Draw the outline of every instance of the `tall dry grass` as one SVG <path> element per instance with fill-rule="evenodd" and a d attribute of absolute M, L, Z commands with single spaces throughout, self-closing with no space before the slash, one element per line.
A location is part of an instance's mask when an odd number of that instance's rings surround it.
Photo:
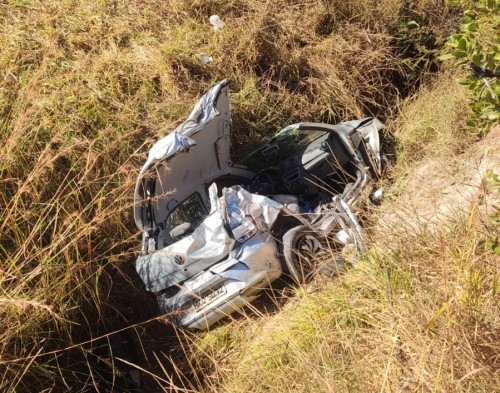
<path fill-rule="evenodd" d="M 453 13 L 440 1 L 366 0 L 352 4 L 338 1 L 308 2 L 283 1 L 219 1 L 199 0 L 191 2 L 149 0 L 141 2 L 104 1 L 98 2 L 15 0 L 0 4 L 0 63 L 2 72 L 0 80 L 0 290 L 0 391 L 70 391 L 83 384 L 94 384 L 89 347 L 78 343 L 94 341 L 99 335 L 152 317 L 151 303 L 128 272 L 139 240 L 131 219 L 133 182 L 149 145 L 188 113 L 196 98 L 215 81 L 230 77 L 237 153 L 246 154 L 243 148 L 284 124 L 302 120 L 335 121 L 368 114 L 389 115 L 399 96 L 413 90 L 423 73 L 431 67 L 432 54 L 438 45 L 426 39 L 449 33 Z M 226 22 L 225 28 L 215 34 L 207 19 L 215 12 Z M 406 21 L 415 20 L 426 29 L 408 32 Z M 203 53 L 213 57 L 213 62 L 204 65 L 199 58 Z M 82 364 L 82 378 L 73 370 L 72 361 Z M 411 61 L 416 52 L 420 63 Z M 66 348 L 76 348 L 76 355 Z"/>

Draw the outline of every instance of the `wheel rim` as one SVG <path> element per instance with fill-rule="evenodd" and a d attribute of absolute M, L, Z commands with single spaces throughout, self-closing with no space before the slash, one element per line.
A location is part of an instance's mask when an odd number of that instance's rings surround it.
<path fill-rule="evenodd" d="M 297 264 L 298 272 L 301 276 L 304 281 L 307 278 L 313 273 L 316 266 L 315 260 L 317 257 L 317 252 L 322 248 L 318 240 L 312 236 L 307 235 L 297 240 L 295 246 L 297 258 Z"/>

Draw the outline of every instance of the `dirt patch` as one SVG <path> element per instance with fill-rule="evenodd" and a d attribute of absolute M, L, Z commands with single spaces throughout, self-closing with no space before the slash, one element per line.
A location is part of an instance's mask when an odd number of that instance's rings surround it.
<path fill-rule="evenodd" d="M 488 191 L 485 186 L 486 179 L 490 170 L 496 173 L 500 173 L 500 125 L 491 130 L 485 138 L 472 146 L 463 153 L 455 156 L 435 158 L 424 163 L 406 174 L 407 184 L 395 199 L 397 207 L 391 204 L 385 204 L 379 223 L 382 227 L 391 228 L 399 227 L 405 231 L 422 227 L 422 223 L 429 230 L 458 218 L 470 215 L 474 211 L 480 211 L 489 214 L 493 211 L 491 206 L 498 201 L 498 196 Z"/>

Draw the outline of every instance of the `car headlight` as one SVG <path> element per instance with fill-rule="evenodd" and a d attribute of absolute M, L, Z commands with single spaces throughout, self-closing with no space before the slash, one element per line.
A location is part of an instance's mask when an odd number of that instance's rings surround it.
<path fill-rule="evenodd" d="M 235 240 L 241 243 L 247 240 L 257 233 L 257 227 L 254 222 L 252 218 L 246 215 L 236 226 L 232 228 L 232 232 Z"/>

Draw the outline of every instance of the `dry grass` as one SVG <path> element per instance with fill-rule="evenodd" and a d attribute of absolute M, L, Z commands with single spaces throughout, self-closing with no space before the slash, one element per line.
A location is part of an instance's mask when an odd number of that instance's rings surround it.
<path fill-rule="evenodd" d="M 412 63 L 412 53 L 431 59 L 434 48 L 420 33 L 440 37 L 448 32 L 452 13 L 439 1 L 404 2 L 396 0 L 347 2 L 335 1 L 198 1 L 190 2 L 152 0 L 139 2 L 107 1 L 93 2 L 14 0 L 0 4 L 0 63 L 2 71 L 0 82 L 0 321 L 0 391 L 52 391 L 77 390 L 82 380 L 75 370 L 90 374 L 93 368 L 89 346 L 99 335 L 152 318 L 151 307 L 140 288 L 127 273 L 139 242 L 131 217 L 133 182 L 149 145 L 188 113 L 196 98 L 215 81 L 230 77 L 236 142 L 245 147 L 286 123 L 303 120 L 334 121 L 370 114 L 389 115 L 403 92 L 413 91 L 427 62 Z M 326 311 L 314 303 L 304 308 L 300 301 L 291 301 L 287 307 L 318 313 L 326 326 L 321 327 L 305 313 L 289 326 L 281 322 L 272 329 L 283 344 L 288 333 L 298 341 L 287 344 L 298 357 L 303 349 L 325 343 L 317 339 L 315 331 L 328 342 L 337 340 L 330 331 L 336 324 L 356 327 L 345 338 L 353 337 L 352 344 L 336 343 L 352 354 L 363 353 L 356 340 L 370 344 L 362 333 L 366 329 L 356 311 L 350 316 L 350 292 L 335 294 L 333 285 L 327 284 L 333 292 L 325 298 Z M 273 320 L 263 316 L 256 324 L 241 324 L 241 330 L 230 331 L 232 346 L 247 337 L 260 337 L 259 329 Z M 348 283 L 345 290 L 357 288 L 363 307 L 378 309 L 384 305 L 366 289 Z M 170 380 L 170 367 L 152 360 L 159 383 Z M 219 13 L 227 26 L 215 34 L 208 22 L 208 15 Z M 328 360 L 333 351 L 327 348 L 308 359 L 311 371 L 314 365 Z M 404 23 L 413 19 L 426 28 L 419 32 L 405 33 Z M 322 375 L 325 365 L 310 373 L 331 387 L 334 376 Z M 207 359 L 216 360 L 226 344 L 215 340 L 217 346 Z M 204 53 L 213 57 L 213 63 L 202 64 L 198 57 Z M 276 350 L 288 365 L 294 363 L 284 350 Z M 347 314 L 329 312 L 344 303 Z M 257 354 L 267 350 L 264 343 L 256 347 Z M 362 356 L 349 361 L 367 364 Z M 251 355 L 252 340 L 244 344 Z M 224 368 L 213 366 L 214 373 L 221 373 Z"/>
<path fill-rule="evenodd" d="M 462 87 L 456 83 L 457 77 L 456 73 L 443 72 L 442 77 L 428 84 L 416 95 L 402 102 L 399 106 L 399 116 L 391 125 L 394 137 L 397 141 L 396 158 L 398 165 L 398 170 L 404 170 L 407 165 L 411 166 L 417 161 L 421 162 L 430 157 L 441 155 L 449 157 L 459 153 L 463 148 L 473 142 L 474 138 L 466 133 L 465 126 L 465 121 L 471 114 L 468 104 L 468 96 Z"/>

